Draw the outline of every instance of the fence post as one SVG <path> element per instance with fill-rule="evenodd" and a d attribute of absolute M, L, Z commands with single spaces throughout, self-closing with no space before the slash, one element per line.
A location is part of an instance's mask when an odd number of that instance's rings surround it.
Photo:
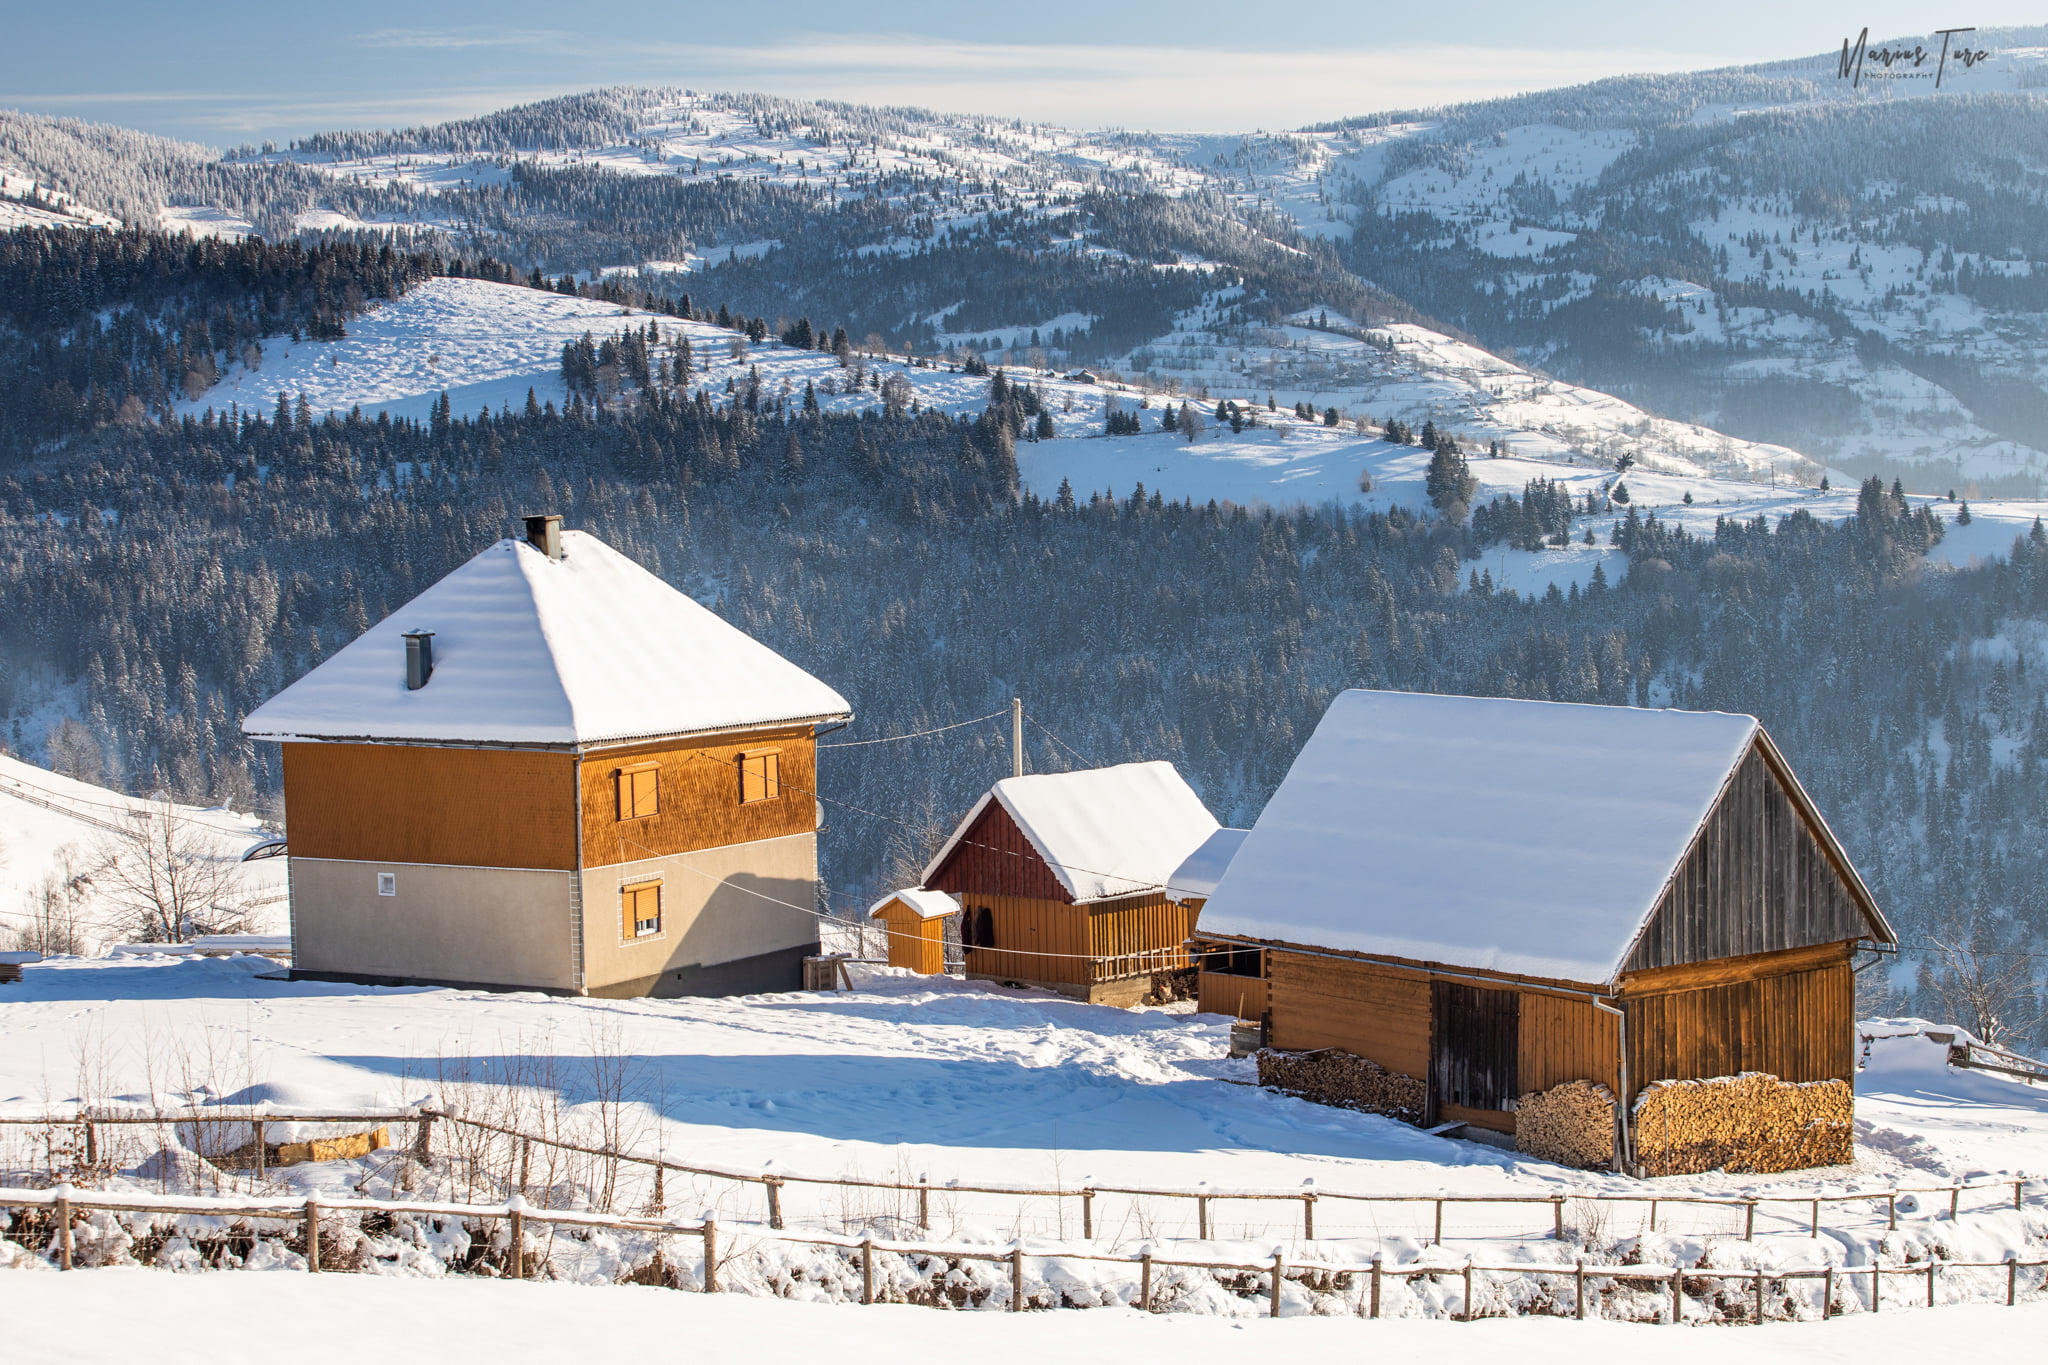
<path fill-rule="evenodd" d="M 665 1211 L 665 1166 L 656 1161 L 654 1168 L 652 1203 L 652 1212 L 659 1214 Z"/>
<path fill-rule="evenodd" d="M 316 1200 L 308 1199 L 304 1205 L 304 1230 L 308 1273 L 319 1273 L 321 1269 L 319 1240 L 320 1232 L 319 1209 Z"/>
<path fill-rule="evenodd" d="M 1959 1183 L 1951 1189 L 1950 1218 L 1953 1223 L 1958 1217 L 1959 1196 L 1961 1187 Z"/>
<path fill-rule="evenodd" d="M 1672 1293 L 1671 1320 L 1674 1325 L 1683 1323 L 1682 1267 L 1674 1265 L 1672 1273 Z"/>
<path fill-rule="evenodd" d="M 522 1137 L 520 1143 L 519 1177 L 518 1190 L 523 1196 L 528 1192 L 530 1172 L 531 1137 Z M 657 1178 L 659 1178 L 659 1167 L 657 1167 Z"/>
<path fill-rule="evenodd" d="M 2024 1180 L 2015 1180 L 2013 1184 L 2014 1188 L 2014 1208 L 2016 1212 L 2023 1208 L 2023 1192 Z"/>
<path fill-rule="evenodd" d="M 1269 1305 L 1269 1316 L 1277 1318 L 1280 1314 L 1281 1300 L 1281 1290 L 1284 1274 L 1284 1264 L 1281 1252 L 1276 1249 L 1273 1260 Z"/>
<path fill-rule="evenodd" d="M 1936 1274 L 1939 1262 L 1930 1259 L 1927 1272 L 1927 1307 L 1934 1308 L 1936 1301 Z"/>
<path fill-rule="evenodd" d="M 1370 1317 L 1377 1320 L 1381 1313 L 1382 1280 L 1384 1252 L 1376 1252 L 1371 1263 L 1370 1292 Z"/>
<path fill-rule="evenodd" d="M 862 1263 L 862 1304 L 872 1304 L 874 1300 L 874 1240 L 871 1232 L 861 1243 Z"/>
<path fill-rule="evenodd" d="M 1575 1284 L 1575 1298 L 1576 1318 L 1581 1321 L 1585 1320 L 1587 1315 L 1586 1284 L 1585 1260 L 1582 1255 L 1577 1261 L 1574 1274 Z"/>
<path fill-rule="evenodd" d="M 1207 1195 L 1197 1195 L 1198 1213 L 1198 1239 L 1206 1242 L 1209 1238 L 1209 1212 Z"/>
<path fill-rule="evenodd" d="M 1831 1263 L 1824 1269 L 1824 1288 L 1822 1310 L 1822 1321 L 1828 1320 L 1831 1315 L 1834 1292 L 1834 1268 Z"/>
<path fill-rule="evenodd" d="M 1657 1222 L 1658 1200 L 1653 1198 L 1649 1200 L 1648 1221 L 1648 1231 L 1655 1233 L 1657 1229 Z"/>
<path fill-rule="evenodd" d="M 265 1125 L 261 1119 L 254 1119 L 252 1124 L 255 1152 L 255 1164 L 256 1176 L 260 1180 L 265 1178 L 267 1167 L 267 1155 L 265 1139 Z"/>
<path fill-rule="evenodd" d="M 1756 1274 L 1754 1292 L 1755 1324 L 1760 1325 L 1765 1321 L 1765 1277 L 1763 1271 L 1759 1270 Z"/>
<path fill-rule="evenodd" d="M 424 1165 L 431 1159 L 432 1128 L 435 1116 L 432 1111 L 422 1111 L 415 1125 L 415 1134 L 412 1154 L 414 1159 Z"/>
<path fill-rule="evenodd" d="M 1023 1253 L 1021 1248 L 1014 1248 L 1010 1255 L 1012 1293 L 1011 1312 L 1023 1311 L 1024 1301 L 1023 1291 L 1024 1277 Z"/>
<path fill-rule="evenodd" d="M 1435 1205 L 1435 1225 L 1432 1245 L 1442 1246 L 1443 1224 L 1444 1202 L 1440 1197 L 1434 1201 Z"/>
<path fill-rule="evenodd" d="M 1152 1307 L 1153 1254 L 1149 1246 L 1140 1255 L 1141 1274 L 1141 1310 L 1150 1312 Z"/>
<path fill-rule="evenodd" d="M 1463 1321 L 1470 1322 L 1476 1320 L 1473 1303 L 1473 1267 L 1469 1256 L 1463 1271 Z"/>
<path fill-rule="evenodd" d="M 1315 1239 L 1315 1206 L 1317 1196 L 1313 1193 L 1307 1193 L 1302 1196 L 1303 1202 L 1304 1230 L 1304 1240 L 1312 1243 Z"/>
<path fill-rule="evenodd" d="M 1564 1240 L 1564 1221 L 1563 1217 L 1564 1203 L 1564 1196 L 1552 1196 L 1553 1214 L 1553 1236 L 1555 1240 Z"/>
<path fill-rule="evenodd" d="M 781 1230 L 785 1227 L 780 1198 L 780 1190 L 783 1183 L 779 1178 L 771 1176 L 765 1178 L 763 1182 L 766 1190 L 768 1210 L 768 1220 L 771 1230 Z"/>
<path fill-rule="evenodd" d="M 1757 1200 L 1752 1197 L 1747 1201 L 1745 1215 L 1745 1226 L 1744 1241 L 1753 1241 L 1757 1204 Z"/>
<path fill-rule="evenodd" d="M 716 1224 L 714 1219 L 706 1216 L 702 1227 L 704 1259 L 703 1293 L 718 1293 Z"/>
<path fill-rule="evenodd" d="M 97 1141 L 97 1126 L 88 1118 L 84 1123 L 84 1138 L 85 1160 L 88 1167 L 96 1166 L 98 1162 Z"/>
<path fill-rule="evenodd" d="M 1818 1238 L 1820 1200 L 1813 1199 L 1811 1206 L 1810 1238 Z"/>
<path fill-rule="evenodd" d="M 1874 1261 L 1872 1267 L 1873 1286 L 1871 1310 L 1873 1314 L 1877 1313 L 1881 1306 L 1881 1280 L 1882 1270 L 1881 1265 Z"/>
<path fill-rule="evenodd" d="M 2017 1253 L 2009 1253 L 2007 1264 L 2008 1273 L 2007 1280 L 2007 1306 L 2014 1306 L 2016 1302 L 2017 1269 L 2018 1269 Z"/>
<path fill-rule="evenodd" d="M 71 1222 L 72 1213 L 70 1200 L 71 1186 L 67 1183 L 61 1183 L 55 1189 L 55 1212 L 58 1225 L 59 1270 L 68 1271 L 73 1268 L 74 1244 Z"/>
<path fill-rule="evenodd" d="M 1897 1224 L 1897 1191 L 1892 1191 L 1887 1194 L 1887 1207 L 1888 1231 L 1896 1230 Z"/>
<path fill-rule="evenodd" d="M 524 1278 L 523 1252 L 524 1230 L 524 1198 L 515 1194 L 507 1203 L 509 1218 L 508 1260 L 511 1278 L 518 1280 Z"/>
<path fill-rule="evenodd" d="M 920 1229 L 928 1232 L 930 1228 L 928 1174 L 920 1173 L 918 1180 L 919 1187 L 918 1191 L 919 1223 Z"/>
<path fill-rule="evenodd" d="M 1093 1240 L 1094 1234 L 1093 1229 L 1092 1202 L 1094 1193 L 1092 1189 L 1083 1189 L 1080 1195 L 1082 1204 L 1083 1234 L 1084 1240 Z"/>

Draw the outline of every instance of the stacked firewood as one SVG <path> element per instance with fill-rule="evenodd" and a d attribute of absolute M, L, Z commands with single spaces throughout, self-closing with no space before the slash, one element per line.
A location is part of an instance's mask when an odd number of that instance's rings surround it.
<path fill-rule="evenodd" d="M 1686 1081 L 1662 1081 L 1646 1086 L 1635 1101 L 1633 1148 L 1645 1175 L 1677 1175 L 1719 1170 L 1741 1173 L 1775 1173 L 1851 1162 L 1854 1156 L 1853 1089 L 1843 1080 L 1791 1084 L 1764 1073 L 1747 1072 L 1738 1076 Z"/>
<path fill-rule="evenodd" d="M 1264 1049 L 1257 1053 L 1260 1085 L 1318 1103 L 1385 1115 L 1418 1125 L 1423 1120 L 1427 1088 L 1422 1080 L 1393 1071 L 1343 1050 L 1333 1048 L 1299 1052 Z"/>
<path fill-rule="evenodd" d="M 1614 1096 L 1604 1085 L 1579 1079 L 1520 1097 L 1516 1112 L 1516 1149 L 1542 1159 L 1580 1168 L 1590 1168 L 1611 1163 L 1614 1152 Z"/>

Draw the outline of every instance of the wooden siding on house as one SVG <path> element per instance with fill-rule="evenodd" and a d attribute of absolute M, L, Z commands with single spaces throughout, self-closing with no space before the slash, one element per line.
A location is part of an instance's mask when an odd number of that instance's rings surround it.
<path fill-rule="evenodd" d="M 1275 948 L 1267 952 L 1271 1045 L 1294 1051 L 1336 1046 L 1410 1077 L 1424 1079 L 1429 1075 L 1431 1007 L 1430 982 L 1425 973 L 1358 960 L 1322 957 Z"/>
<path fill-rule="evenodd" d="M 1198 1010 L 1203 1013 L 1232 1015 L 1241 1020 L 1256 1021 L 1264 1017 L 1268 1002 L 1268 987 L 1265 979 L 1204 970 L 1198 976 Z"/>
<path fill-rule="evenodd" d="M 302 858 L 528 869 L 572 869 L 576 866 L 574 757 L 564 752 L 445 748 L 409 745 L 294 742 L 282 744 L 284 791 L 292 853 Z"/>
<path fill-rule="evenodd" d="M 1197 917 L 1184 906 L 1167 900 L 1162 892 L 1087 905 L 1092 980 L 1098 982 L 1160 971 L 1183 970 L 1194 964 L 1185 946 Z"/>
<path fill-rule="evenodd" d="M 924 883 L 930 889 L 944 891 L 963 898 L 971 896 L 1025 899 L 1071 905 L 1073 899 L 1017 824 L 998 801 L 991 799 L 942 863 Z"/>
<path fill-rule="evenodd" d="M 809 727 L 688 740 L 673 740 L 590 751 L 582 757 L 584 866 L 601 867 L 811 832 L 816 829 L 814 741 Z M 781 794 L 774 799 L 742 803 L 740 756 L 770 746 L 780 751 Z M 655 815 L 621 819 L 617 791 L 618 773 L 651 763 L 658 765 L 658 806 Z"/>
<path fill-rule="evenodd" d="M 968 974 L 998 979 L 1081 986 L 1091 984 L 1087 911 L 1070 904 L 1032 897 L 955 891 L 962 901 L 963 915 L 974 919 L 978 943 L 965 949 L 964 968 Z M 989 911 L 987 920 L 994 946 L 983 946 L 979 940 L 982 909 Z M 932 889 L 954 890 L 943 885 Z"/>
<path fill-rule="evenodd" d="M 1589 1080 L 1608 1087 L 1611 1092 L 1619 1092 L 1619 1045 L 1616 1033 L 1620 1020 L 1594 1007 L 1588 1000 L 1524 991 L 1521 995 L 1519 1085 L 1522 1093 L 1541 1091 L 1575 1080 Z"/>
<path fill-rule="evenodd" d="M 1778 773 L 1759 739 L 1745 756 L 1679 866 L 1623 967 L 1626 972 L 1806 947 L 1863 937 L 1874 933 L 1855 894 L 1788 791 L 1789 774 Z"/>
<path fill-rule="evenodd" d="M 1749 960 L 1746 974 L 1716 973 L 1708 985 L 1658 980 L 1659 972 L 1630 979 L 1621 1002 L 1628 1016 L 1631 1089 L 1638 1092 L 1651 1081 L 1726 1076 L 1748 1071 L 1762 1071 L 1786 1081 L 1854 1080 L 1855 1059 L 1853 943 L 1845 942 L 1818 953 L 1810 950 Z"/>

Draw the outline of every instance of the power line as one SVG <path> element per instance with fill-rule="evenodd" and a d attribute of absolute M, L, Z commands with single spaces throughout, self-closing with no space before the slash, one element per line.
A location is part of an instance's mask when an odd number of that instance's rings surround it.
<path fill-rule="evenodd" d="M 998 718 L 1007 713 L 1000 711 L 970 720 L 924 730 L 877 738 L 816 745 L 820 749 L 860 746 L 895 742 L 937 734 Z"/>
<path fill-rule="evenodd" d="M 1027 712 L 1025 718 L 1049 738 L 1056 745 L 1065 750 L 1084 765 L 1089 766 L 1098 766 L 1071 746 L 1067 744 Z"/>

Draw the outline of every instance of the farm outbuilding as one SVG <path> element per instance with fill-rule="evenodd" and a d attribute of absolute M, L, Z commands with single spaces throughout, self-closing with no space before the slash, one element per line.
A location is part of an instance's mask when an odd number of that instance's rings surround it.
<path fill-rule="evenodd" d="M 1174 874 L 1220 827 L 1170 762 L 1145 762 L 1058 774 L 1030 775 L 999 780 L 971 809 L 924 873 L 924 886 L 954 895 L 963 907 L 961 935 L 967 976 L 1043 987 L 1097 1003 L 1133 1005 L 1150 993 L 1159 974 L 1184 972 L 1193 965 L 1186 946 L 1198 912 L 1169 893 Z"/>
<path fill-rule="evenodd" d="M 527 535 L 488 546 L 249 715 L 245 734 L 282 743 L 294 962 L 298 975 L 383 983 L 443 983 L 601 995 L 722 994 L 798 987 L 804 958 L 817 952 L 815 732 L 852 714 L 840 694 L 598 540 L 541 515 L 527 520 Z"/>
<path fill-rule="evenodd" d="M 1518 1112 L 1541 1113 L 1544 1135 L 1590 1094 L 1605 1095 L 1610 1131 L 1599 1143 L 1624 1167 L 1661 1171 L 1699 1162 L 1760 1169 L 1825 1150 L 1848 1160 L 1855 1051 L 1854 960 L 1860 949 L 1893 947 L 1896 938 L 1857 872 L 1765 730 L 1750 716 L 1352 690 L 1336 698 L 1203 909 L 1202 942 L 1263 975 L 1268 1043 L 1277 1050 L 1339 1049 L 1427 1085 L 1424 1118 L 1517 1135 Z M 1741 1142 L 1659 1125 L 1652 1149 L 1633 1146 L 1637 1103 L 1670 1109 L 1674 1084 L 1764 1072 L 1781 1088 L 1811 1086 L 1777 1107 L 1787 1114 L 1833 1113 L 1826 1144 L 1726 1115 Z M 1693 1115 L 1757 1090 L 1732 1085 L 1687 1094 Z"/>
<path fill-rule="evenodd" d="M 882 922 L 886 928 L 888 965 L 926 975 L 937 975 L 945 972 L 945 930 L 948 921 L 961 912 L 958 900 L 943 892 L 914 888 L 896 891 L 878 901 L 869 911 L 870 918 Z"/>

